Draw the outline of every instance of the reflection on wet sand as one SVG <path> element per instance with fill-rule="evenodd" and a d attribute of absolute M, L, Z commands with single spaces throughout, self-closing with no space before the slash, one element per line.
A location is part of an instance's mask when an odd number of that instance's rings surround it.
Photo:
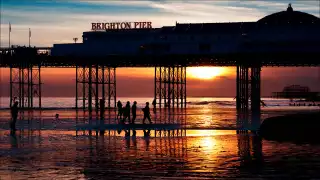
<path fill-rule="evenodd" d="M 54 131 L 17 131 L 15 135 L 10 135 L 10 148 L 1 147 L 2 154 L 1 158 L 5 165 L 12 168 L 7 169 L 10 173 L 12 178 L 18 177 L 35 177 L 40 178 L 53 175 L 62 178 L 81 177 L 98 179 L 107 177 L 114 178 L 133 177 L 131 178 L 152 177 L 178 177 L 182 176 L 187 177 L 216 177 L 218 172 L 227 165 L 226 162 L 236 157 L 237 150 L 234 147 L 236 141 L 232 140 L 233 135 L 200 137 L 192 136 L 170 136 L 158 138 L 153 136 L 146 136 L 147 132 L 137 131 L 137 137 L 127 136 L 123 131 L 120 137 L 116 131 L 107 131 L 104 136 L 99 136 L 98 133 L 92 132 L 90 137 L 87 132 L 81 135 L 75 136 L 76 132 Z M 244 143 L 239 143 L 239 151 L 250 152 L 251 149 Z M 246 153 L 238 153 L 243 156 L 247 159 Z M 2 132 L 3 137 L 9 134 L 7 132 Z M 222 173 L 228 175 L 228 168 Z M 1 178 L 5 171 L 2 168 L 1 173 Z M 7 140 L 3 140 L 1 143 L 5 144 Z M 6 153 L 12 155 L 8 156 L 4 156 Z"/>
<path fill-rule="evenodd" d="M 90 137 L 88 132 L 57 131 L 24 130 L 11 135 L 9 131 L 0 131 L 1 138 L 0 143 L 0 175 L 1 179 L 26 179 L 30 178 L 43 179 L 53 178 L 58 179 L 107 179 L 118 179 L 128 178 L 135 179 L 165 177 L 180 177 L 193 179 L 210 178 L 254 178 L 258 177 L 265 178 L 291 178 L 293 173 L 297 177 L 317 177 L 319 172 L 320 146 L 299 146 L 288 143 L 284 144 L 262 140 L 258 136 L 247 133 L 237 134 L 233 131 L 199 132 L 200 136 L 194 131 L 186 131 L 187 136 L 176 136 L 154 137 L 152 130 L 149 137 L 145 137 L 143 131 L 137 131 L 135 136 L 126 137 L 124 130 L 119 134 L 115 131 L 106 131 L 104 136 L 92 131 Z M 299 161 L 294 159 L 299 156 Z M 297 175 L 295 171 L 301 174 Z"/>
<path fill-rule="evenodd" d="M 262 168 L 263 164 L 262 142 L 262 140 L 259 136 L 247 134 L 243 135 L 244 134 L 239 134 L 238 136 L 237 134 L 238 144 L 238 151 L 240 159 L 240 164 L 239 168 L 241 168 L 243 172 L 245 172 L 255 174 Z"/>

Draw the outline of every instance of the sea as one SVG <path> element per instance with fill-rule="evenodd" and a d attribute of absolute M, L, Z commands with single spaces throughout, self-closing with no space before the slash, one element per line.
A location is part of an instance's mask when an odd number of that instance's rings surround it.
<path fill-rule="evenodd" d="M 108 130 L 104 135 L 83 130 L 77 131 L 74 127 L 78 124 L 88 123 L 88 112 L 74 110 L 75 98 L 71 97 L 42 97 L 42 110 L 20 112 L 17 124 L 17 132 L 13 135 L 9 130 L 10 112 L 8 108 L 9 104 L 9 98 L 1 97 L 0 105 L 0 179 L 121 179 L 320 179 L 320 145 L 315 144 L 269 141 L 250 133 L 236 133 L 236 115 L 235 102 L 234 98 L 192 97 L 187 97 L 187 107 L 183 114 L 184 122 L 188 128 L 183 132 L 172 135 L 165 134 L 161 136 L 152 130 L 149 137 L 144 136 L 144 131 L 138 129 L 135 137 L 127 137 L 123 131 Z M 266 106 L 261 108 L 261 122 L 268 117 L 278 116 L 295 113 L 320 111 L 320 103 L 305 102 L 297 100 L 262 98 Z M 153 97 L 117 97 L 123 103 L 137 101 L 138 111 L 136 123 L 141 123 L 143 116 L 141 110 L 147 102 L 152 102 Z M 162 112 L 152 113 L 151 121 L 164 122 L 168 116 L 162 116 Z M 116 112 L 112 112 L 113 116 L 109 116 L 108 111 L 106 122 L 115 123 Z M 59 119 L 55 118 L 58 113 Z"/>

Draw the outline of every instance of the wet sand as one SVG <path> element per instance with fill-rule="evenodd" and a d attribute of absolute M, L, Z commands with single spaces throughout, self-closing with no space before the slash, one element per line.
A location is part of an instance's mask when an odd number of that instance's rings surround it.
<path fill-rule="evenodd" d="M 246 179 L 250 178 L 273 179 L 286 179 L 307 178 L 320 179 L 320 146 L 307 144 L 299 145 L 292 143 L 263 140 L 257 136 L 249 134 L 238 134 L 232 130 L 187 130 L 186 134 L 173 137 L 161 136 L 155 136 L 151 130 L 151 137 L 145 138 L 142 131 L 137 131 L 137 138 L 125 137 L 124 130 L 119 134 L 115 131 L 106 131 L 104 136 L 97 135 L 94 130 L 90 136 L 88 131 L 75 131 L 74 126 L 78 123 L 88 123 L 87 113 L 76 115 L 75 110 L 46 110 L 44 111 L 24 112 L 22 118 L 18 122 L 18 130 L 15 135 L 9 135 L 8 126 L 9 112 L 0 110 L 0 161 L 0 179 L 26 179 L 31 178 L 46 179 L 165 179 L 169 178 L 176 179 Z M 185 116 L 187 124 L 192 127 L 203 128 L 211 127 L 218 128 L 235 127 L 236 117 L 234 108 L 188 108 Z M 293 112 L 289 111 L 282 109 L 263 110 L 262 117 L 270 117 Z M 55 121 L 54 116 L 56 112 L 60 114 L 59 121 Z M 141 113 L 137 122 L 141 123 Z"/>
<path fill-rule="evenodd" d="M 236 109 L 234 108 L 225 107 L 221 108 L 204 106 L 205 107 L 188 108 L 182 112 L 174 111 L 175 115 L 170 115 L 157 111 L 156 115 L 152 113 L 152 121 L 155 123 L 174 122 L 176 123 L 185 122 L 186 127 L 198 129 L 201 128 L 205 129 L 209 128 L 216 129 L 236 129 Z M 89 124 L 89 113 L 86 111 L 67 109 L 53 109 L 51 110 L 44 110 L 24 111 L 19 114 L 19 119 L 17 122 L 17 126 L 29 126 L 30 123 L 37 127 L 45 126 L 45 129 L 51 127 L 56 123 L 56 126 L 65 129 L 68 127 L 73 127 L 77 124 Z M 262 110 L 261 117 L 262 121 L 267 118 L 300 112 L 309 112 L 320 111 L 316 108 L 267 108 Z M 0 129 L 8 129 L 8 125 L 10 118 L 10 112 L 7 110 L 0 110 Z M 113 124 L 117 123 L 115 116 L 117 112 L 113 111 L 109 114 L 107 110 L 105 113 L 106 118 L 105 123 L 108 124 Z M 143 116 L 142 111 L 137 111 L 137 116 L 136 123 L 141 125 Z M 91 120 L 94 125 L 96 122 L 96 116 L 94 111 L 92 114 L 93 119 Z M 55 123 L 55 115 L 59 113 L 59 121 Z"/>
<path fill-rule="evenodd" d="M 87 132 L 78 132 L 78 137 L 74 131 L 24 130 L 17 132 L 15 136 L 10 136 L 9 131 L 1 131 L 0 148 L 0 179 L 26 179 L 30 178 L 43 179 L 158 179 L 165 179 L 170 177 L 174 179 L 228 179 L 249 178 L 272 179 L 320 178 L 320 146 L 302 145 L 297 145 L 290 143 L 280 143 L 263 140 L 256 136 L 248 134 L 237 135 L 234 131 L 187 131 L 187 136 L 154 138 L 156 137 L 144 138 L 142 132 L 138 132 L 136 138 L 125 138 L 123 133 L 119 135 L 115 132 L 106 133 L 105 136 L 89 136 Z"/>

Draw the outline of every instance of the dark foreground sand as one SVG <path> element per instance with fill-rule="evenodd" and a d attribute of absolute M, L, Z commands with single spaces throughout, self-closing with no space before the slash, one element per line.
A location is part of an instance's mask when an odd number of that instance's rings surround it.
<path fill-rule="evenodd" d="M 272 117 L 267 119 L 262 122 L 260 129 L 260 133 L 262 137 L 268 140 L 287 141 L 293 141 L 299 143 L 320 143 L 319 132 L 320 134 L 320 112 L 313 112 L 311 113 L 301 113 L 282 116 Z"/>

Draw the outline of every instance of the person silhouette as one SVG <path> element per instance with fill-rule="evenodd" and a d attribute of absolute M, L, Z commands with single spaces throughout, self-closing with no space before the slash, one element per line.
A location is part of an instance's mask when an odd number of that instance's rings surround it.
<path fill-rule="evenodd" d="M 288 5 L 287 11 L 289 12 L 293 12 L 293 9 L 290 2 Z"/>
<path fill-rule="evenodd" d="M 19 104 L 18 101 L 15 101 L 14 105 L 11 107 L 11 112 L 12 120 L 10 124 L 10 129 L 14 131 L 16 130 L 16 123 L 18 115 L 18 110 L 19 112 L 18 105 Z"/>
<path fill-rule="evenodd" d="M 125 122 L 125 121 L 128 117 L 128 121 L 130 124 L 130 103 L 128 100 L 127 103 L 123 112 L 123 118 L 124 116 L 123 121 L 124 124 Z"/>
<path fill-rule="evenodd" d="M 132 124 L 135 124 L 136 114 L 136 107 L 137 103 L 135 100 L 132 106 Z"/>
<path fill-rule="evenodd" d="M 145 108 L 142 109 L 144 114 L 143 123 L 144 125 L 145 123 L 145 119 L 148 119 L 150 124 L 152 124 L 150 116 L 150 113 L 149 102 L 146 102 L 146 104 Z"/>
<path fill-rule="evenodd" d="M 117 119 L 122 119 L 123 109 L 122 111 L 122 106 L 123 106 L 120 100 L 117 102 L 118 113 L 117 115 Z"/>

